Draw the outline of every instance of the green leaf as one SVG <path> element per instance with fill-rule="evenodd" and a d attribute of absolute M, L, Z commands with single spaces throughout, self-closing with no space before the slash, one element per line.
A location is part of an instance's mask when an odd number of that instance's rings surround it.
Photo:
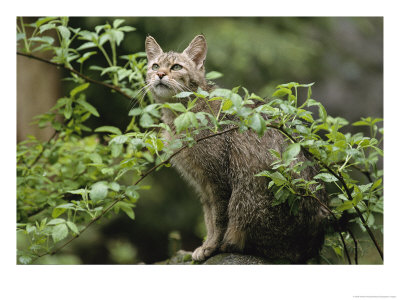
<path fill-rule="evenodd" d="M 140 151 L 145 145 L 142 139 L 136 138 L 134 138 L 130 140 L 131 145 L 137 150 Z"/>
<path fill-rule="evenodd" d="M 306 135 L 310 133 L 310 129 L 303 125 L 296 125 L 296 129 L 299 133 L 304 134 Z"/>
<path fill-rule="evenodd" d="M 369 189 L 373 184 L 374 183 L 369 183 L 365 185 L 360 185 L 358 186 L 361 192 L 363 192 L 363 193 L 369 190 Z"/>
<path fill-rule="evenodd" d="M 118 135 L 122 135 L 122 133 L 120 129 L 116 127 L 112 126 L 102 126 L 97 128 L 96 127 L 95 132 L 106 132 Z"/>
<path fill-rule="evenodd" d="M 78 235 L 79 235 L 79 231 L 77 227 L 73 222 L 69 221 L 66 222 L 67 225 L 71 230 L 73 232 Z"/>
<path fill-rule="evenodd" d="M 53 23 L 49 24 L 47 24 L 40 26 L 40 32 L 41 34 L 46 31 L 52 29 L 56 28 L 56 25 Z"/>
<path fill-rule="evenodd" d="M 123 19 L 115 19 L 113 22 L 113 27 L 115 28 L 117 28 L 124 22 L 126 21 Z"/>
<path fill-rule="evenodd" d="M 209 93 L 207 91 L 203 90 L 199 87 L 196 93 L 195 91 L 193 94 L 200 98 L 204 98 L 203 99 L 207 97 L 209 97 Z"/>
<path fill-rule="evenodd" d="M 192 92 L 181 92 L 177 94 L 173 97 L 178 98 L 185 98 L 190 96 L 194 93 Z"/>
<path fill-rule="evenodd" d="M 318 106 L 319 111 L 319 115 L 323 122 L 325 122 L 327 119 L 327 113 L 324 107 L 321 103 L 317 101 L 312 99 L 308 99 L 307 101 L 307 105 L 308 107 L 313 106 Z"/>
<path fill-rule="evenodd" d="M 35 23 L 36 27 L 39 27 L 44 24 L 55 19 L 57 19 L 57 17 L 46 17 L 44 18 L 39 18 Z"/>
<path fill-rule="evenodd" d="M 249 96 L 249 99 L 252 99 L 260 101 L 264 101 L 265 100 L 261 97 L 253 93 Z"/>
<path fill-rule="evenodd" d="M 142 112 L 142 108 L 134 108 L 130 110 L 128 114 L 130 116 L 137 116 L 141 114 Z"/>
<path fill-rule="evenodd" d="M 73 203 L 67 203 L 59 205 L 56 207 L 58 208 L 73 209 L 75 206 Z"/>
<path fill-rule="evenodd" d="M 127 214 L 127 216 L 133 220 L 135 219 L 135 215 L 132 206 L 133 208 L 134 204 L 123 202 L 119 202 L 118 204 L 118 208 L 119 208 Z"/>
<path fill-rule="evenodd" d="M 230 96 L 231 101 L 232 99 L 233 107 L 234 105 L 237 109 L 238 108 L 242 105 L 243 101 L 242 97 L 239 95 L 235 93 L 232 93 Z"/>
<path fill-rule="evenodd" d="M 121 209 L 125 212 L 127 216 L 133 220 L 135 219 L 135 215 L 133 209 L 130 207 L 126 207 L 122 206 Z"/>
<path fill-rule="evenodd" d="M 116 72 L 122 68 L 118 66 L 110 66 L 112 67 L 108 67 L 102 70 L 104 71 L 101 72 L 101 76 L 102 76 L 107 73 L 112 72 Z"/>
<path fill-rule="evenodd" d="M 85 42 L 85 43 L 81 45 L 81 46 L 76 49 L 78 51 L 90 48 L 97 47 L 97 45 L 93 42 Z"/>
<path fill-rule="evenodd" d="M 72 107 L 72 99 L 70 98 L 66 98 L 66 102 L 64 110 L 64 117 L 67 119 L 71 118 L 73 110 Z"/>
<path fill-rule="evenodd" d="M 320 173 L 313 177 L 315 179 L 319 179 L 325 182 L 333 182 L 339 180 L 336 177 L 329 173 Z"/>
<path fill-rule="evenodd" d="M 90 84 L 89 82 L 82 84 L 70 91 L 70 96 L 73 97 L 80 92 L 81 92 L 88 88 Z"/>
<path fill-rule="evenodd" d="M 26 37 L 25 33 L 17 33 L 17 42 L 20 40 L 24 39 Z"/>
<path fill-rule="evenodd" d="M 272 96 L 273 97 L 281 97 L 287 95 L 291 95 L 292 93 L 292 91 L 290 89 L 286 88 L 280 88 L 280 89 L 274 92 Z"/>
<path fill-rule="evenodd" d="M 183 104 L 181 103 L 165 103 L 163 106 L 163 107 L 171 109 L 175 111 L 182 112 L 186 112 L 187 110 Z"/>
<path fill-rule="evenodd" d="M 59 224 L 53 227 L 52 232 L 52 237 L 54 241 L 54 243 L 56 243 L 62 240 L 67 237 L 68 233 L 68 229 L 66 224 L 62 223 L 64 224 Z"/>
<path fill-rule="evenodd" d="M 42 42 L 46 44 L 50 44 L 49 45 L 53 44 L 54 40 L 52 37 L 48 36 L 45 36 L 41 37 L 32 37 L 27 40 L 32 41 Z"/>
<path fill-rule="evenodd" d="M 112 168 L 102 168 L 101 171 L 102 174 L 112 176 L 114 173 L 114 169 Z"/>
<path fill-rule="evenodd" d="M 90 51 L 92 52 L 87 52 L 83 54 L 83 56 L 78 59 L 77 62 L 81 63 L 81 64 L 92 56 L 98 53 L 95 51 Z"/>
<path fill-rule="evenodd" d="M 102 181 L 98 182 L 97 182 L 94 184 L 92 186 L 89 194 L 91 199 L 92 200 L 96 202 L 102 200 L 106 198 L 108 193 L 108 185 L 106 182 Z"/>
<path fill-rule="evenodd" d="M 70 38 L 71 33 L 67 27 L 63 26 L 58 26 L 57 28 L 61 35 L 63 39 L 67 41 L 68 42 Z"/>
<path fill-rule="evenodd" d="M 340 211 L 344 211 L 350 209 L 354 207 L 352 201 L 345 201 L 344 203 L 336 207 L 336 209 Z"/>
<path fill-rule="evenodd" d="M 134 31 L 137 29 L 131 26 L 123 26 L 118 28 L 119 31 L 128 32 Z"/>
<path fill-rule="evenodd" d="M 223 77 L 223 74 L 219 72 L 215 71 L 210 71 L 212 72 L 208 72 L 205 77 L 208 80 L 213 80 Z"/>
<path fill-rule="evenodd" d="M 55 225 L 62 224 L 66 222 L 65 219 L 57 218 L 56 219 L 52 219 L 51 221 L 46 224 L 48 225 Z"/>
<path fill-rule="evenodd" d="M 56 218 L 62 214 L 66 211 L 66 208 L 64 208 L 56 207 L 55 209 L 54 207 L 52 214 L 52 218 Z"/>
<path fill-rule="evenodd" d="M 151 116 L 147 113 L 143 113 L 140 119 L 139 123 L 141 127 L 146 128 L 147 128 L 153 125 L 154 123 L 154 122 Z"/>
<path fill-rule="evenodd" d="M 126 142 L 128 140 L 128 136 L 124 135 L 119 135 L 115 137 L 110 141 L 110 144 L 114 143 L 118 144 L 122 144 Z"/>
<path fill-rule="evenodd" d="M 174 123 L 176 127 L 178 133 L 190 127 L 198 127 L 198 123 L 196 117 L 196 115 L 192 112 L 189 111 L 178 116 L 174 121 Z"/>
<path fill-rule="evenodd" d="M 79 189 L 75 190 L 67 191 L 67 193 L 76 194 L 82 195 L 83 196 L 86 192 L 86 190 L 84 189 Z"/>
<path fill-rule="evenodd" d="M 282 157 L 284 161 L 288 161 L 296 157 L 300 152 L 301 148 L 299 143 L 292 143 L 287 147 L 282 156 Z"/>
<path fill-rule="evenodd" d="M 269 152 L 274 156 L 280 160 L 281 158 L 281 154 L 277 151 L 273 149 L 268 149 Z"/>
<path fill-rule="evenodd" d="M 352 194 L 353 198 L 353 201 L 352 201 L 354 205 L 357 205 L 363 198 L 363 193 L 359 186 L 355 185 L 354 186 L 354 190 Z"/>
<path fill-rule="evenodd" d="M 116 192 L 118 192 L 120 189 L 120 185 L 116 182 L 111 182 L 109 185 L 110 189 Z"/>
<path fill-rule="evenodd" d="M 230 97 L 232 93 L 232 91 L 227 89 L 223 89 L 219 88 L 214 90 L 210 93 L 210 98 L 217 97 L 221 97 L 225 98 L 230 99 Z"/>
<path fill-rule="evenodd" d="M 117 46 L 119 46 L 124 37 L 124 33 L 123 32 L 118 30 L 113 29 L 109 31 L 109 34 L 113 41 L 114 40 L 116 42 Z"/>
<path fill-rule="evenodd" d="M 319 106 L 319 115 L 323 122 L 325 122 L 327 118 L 327 113 L 323 105 L 321 103 Z"/>
<path fill-rule="evenodd" d="M 249 123 L 249 127 L 256 131 L 259 136 L 262 136 L 264 133 L 266 129 L 266 126 L 265 121 L 262 116 L 258 113 L 256 113 L 250 117 Z"/>
<path fill-rule="evenodd" d="M 100 116 L 96 108 L 89 103 L 84 100 L 84 99 L 81 98 L 76 101 L 76 102 L 86 109 L 89 112 L 95 116 L 98 117 Z"/>
<path fill-rule="evenodd" d="M 379 178 L 378 180 L 374 182 L 371 188 L 371 192 L 373 191 L 380 186 L 382 182 L 382 178 Z"/>
<path fill-rule="evenodd" d="M 372 120 L 371 124 L 373 125 L 378 122 L 382 122 L 384 120 L 381 118 L 374 118 L 376 119 Z"/>
<path fill-rule="evenodd" d="M 229 99 L 225 100 L 223 103 L 222 110 L 225 111 L 230 109 L 233 105 L 232 101 Z"/>
<path fill-rule="evenodd" d="M 18 258 L 20 259 L 18 259 L 21 264 L 28 264 L 32 262 L 32 258 L 29 256 L 23 255 Z"/>
<path fill-rule="evenodd" d="M 370 126 L 370 123 L 369 123 L 365 121 L 359 121 L 355 122 L 351 125 L 356 126 Z"/>
<path fill-rule="evenodd" d="M 121 154 L 123 149 L 123 145 L 122 144 L 118 144 L 114 143 L 112 144 L 111 145 L 111 156 L 115 158 L 116 157 L 117 157 Z"/>
<path fill-rule="evenodd" d="M 286 183 L 287 183 L 287 179 L 280 173 L 279 172 L 275 172 L 269 175 L 269 177 L 274 181 L 275 185 L 280 186 Z"/>

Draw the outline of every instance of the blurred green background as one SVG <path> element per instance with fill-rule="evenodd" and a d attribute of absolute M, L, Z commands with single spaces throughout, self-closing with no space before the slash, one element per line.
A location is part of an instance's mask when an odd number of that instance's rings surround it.
<path fill-rule="evenodd" d="M 195 35 L 202 33 L 206 36 L 208 47 L 206 71 L 215 70 L 225 75 L 215 81 L 220 87 L 231 88 L 240 85 L 263 97 L 270 97 L 276 85 L 293 81 L 304 83 L 314 82 L 313 97 L 324 105 L 330 115 L 343 117 L 353 122 L 367 116 L 383 117 L 383 17 L 359 17 L 355 18 L 339 17 L 173 17 L 122 17 L 127 25 L 135 27 L 136 31 L 127 34 L 119 50 L 119 55 L 144 51 L 144 40 L 147 35 L 152 35 L 165 51 L 170 50 L 183 51 Z M 126 264 L 135 263 L 152 263 L 165 260 L 178 248 L 192 251 L 200 244 L 205 233 L 201 206 L 194 193 L 172 168 L 165 168 L 144 181 L 151 189 L 142 192 L 135 213 L 135 222 L 125 216 L 111 217 L 92 227 L 58 255 L 41 258 L 38 263 Z M 114 125 L 124 130 L 130 121 L 128 115 L 129 101 L 101 87 L 93 86 L 87 91 L 87 100 L 97 107 L 101 116 L 88 121 L 87 125 L 93 128 L 103 125 Z M 69 26 L 91 30 L 107 21 L 111 23 L 115 18 L 99 17 L 72 17 Z M 382 263 L 372 247 L 364 246 L 364 256 L 359 263 Z M 99 54 L 91 58 L 87 65 L 105 65 Z M 61 95 L 69 91 L 69 82 L 63 82 L 59 87 Z M 18 126 L 30 121 L 18 117 Z M 84 73 L 96 77 L 93 71 L 85 68 Z M 20 64 L 25 73 L 30 71 L 28 65 Z M 334 262 L 335 258 L 331 252 L 327 254 Z M 24 137 L 30 130 L 17 135 Z M 23 103 L 24 99 L 18 98 L 18 103 Z M 343 130 L 351 130 L 349 125 Z M 337 263 L 345 262 L 338 258 Z M 23 90 L 24 85 L 17 87 Z"/>

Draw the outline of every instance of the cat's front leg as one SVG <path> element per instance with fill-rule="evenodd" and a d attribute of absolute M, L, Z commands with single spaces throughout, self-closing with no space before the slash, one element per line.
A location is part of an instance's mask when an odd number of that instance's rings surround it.
<path fill-rule="evenodd" d="M 193 260 L 198 261 L 203 261 L 219 251 L 220 246 L 226 230 L 227 222 L 227 202 L 222 199 L 215 196 L 216 194 L 208 193 L 209 197 L 202 197 L 202 201 L 204 213 L 204 217 L 207 230 L 207 237 L 203 244 L 194 251 L 192 255 Z"/>

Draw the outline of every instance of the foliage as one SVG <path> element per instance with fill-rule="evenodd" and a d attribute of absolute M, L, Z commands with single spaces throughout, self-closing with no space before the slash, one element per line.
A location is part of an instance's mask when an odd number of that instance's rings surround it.
<path fill-rule="evenodd" d="M 27 249 L 18 249 L 18 262 L 22 264 L 33 263 L 38 257 L 56 252 L 82 234 L 86 229 L 111 211 L 124 213 L 134 220 L 135 216 L 134 209 L 142 188 L 148 188 L 139 184 L 143 178 L 163 165 L 168 166 L 170 158 L 186 147 L 190 147 L 197 142 L 196 136 L 200 131 L 208 130 L 210 135 L 223 134 L 222 127 L 228 125 L 231 130 L 254 130 L 260 137 L 268 130 L 278 130 L 288 138 L 289 145 L 283 153 L 270 150 L 276 159 L 271 170 L 261 172 L 254 176 L 264 176 L 270 179 L 268 188 L 275 194 L 275 205 L 289 204 L 295 214 L 297 197 L 308 196 L 318 201 L 314 192 L 328 184 L 330 196 L 330 213 L 338 221 L 344 213 L 357 214 L 357 218 L 351 218 L 364 230 L 379 229 L 374 220 L 375 214 L 383 214 L 383 172 L 379 168 L 379 159 L 384 155 L 381 149 L 383 130 L 377 126 L 383 119 L 363 118 L 352 126 L 367 126 L 370 130 L 370 135 L 344 133 L 343 128 L 349 123 L 343 118 L 329 116 L 322 104 L 312 98 L 312 84 L 287 83 L 278 85 L 271 101 L 266 101 L 243 87 L 236 87 L 232 89 L 216 89 L 210 93 L 202 90 L 178 93 L 175 98 L 190 98 L 186 106 L 178 102 L 161 104 L 155 103 L 145 89 L 146 60 L 143 52 L 118 57 L 117 50 L 127 33 L 136 29 L 129 26 L 122 26 L 124 20 L 116 19 L 110 24 L 96 26 L 94 32 L 68 26 L 68 18 L 51 18 L 39 18 L 34 24 L 24 24 L 21 17 L 17 31 L 17 40 L 20 54 L 32 57 L 37 52 L 52 52 L 51 62 L 68 70 L 67 79 L 75 85 L 67 95 L 59 99 L 54 107 L 34 120 L 41 127 L 51 126 L 55 133 L 49 141 L 41 142 L 32 136 L 17 145 L 17 231 L 25 236 L 29 243 Z M 130 110 L 131 121 L 124 131 L 114 126 L 102 126 L 93 130 L 84 124 L 91 117 L 100 117 L 98 110 L 87 100 L 85 92 L 97 85 L 104 85 L 130 99 L 140 99 L 139 104 Z M 159 130 L 171 131 L 168 125 L 160 122 L 161 108 L 171 110 L 176 116 L 174 123 L 177 133 L 175 140 L 167 144 Z M 90 70 L 97 71 L 99 79 L 90 78 L 82 73 L 84 63 L 97 53 L 103 54 L 105 66 L 90 65 Z M 219 113 L 191 111 L 198 101 L 220 101 Z M 294 176 L 309 164 L 318 164 L 321 168 L 320 173 L 310 181 Z M 334 239 L 329 241 L 336 254 L 343 257 L 345 249 L 338 236 Z M 297 157 L 302 149 L 312 158 L 310 162 L 298 162 Z M 307 99 L 301 105 L 297 89 L 307 89 Z M 223 75 L 217 72 L 209 72 L 206 78 L 214 79 Z M 58 43 L 46 33 L 56 31 Z M 26 27 L 33 28 L 32 37 L 26 34 Z M 236 121 L 228 120 L 227 115 L 234 115 Z M 349 243 L 351 238 L 347 234 L 344 242 Z M 317 116 L 312 112 L 312 108 L 317 108 Z"/>

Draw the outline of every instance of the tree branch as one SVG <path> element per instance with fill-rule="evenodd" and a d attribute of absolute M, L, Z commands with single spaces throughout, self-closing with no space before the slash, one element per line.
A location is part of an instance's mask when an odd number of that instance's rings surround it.
<path fill-rule="evenodd" d="M 79 72 L 74 69 L 61 64 L 55 63 L 41 58 L 33 55 L 24 53 L 17 51 L 17 55 L 23 56 L 43 62 L 57 67 L 60 67 L 69 71 L 75 74 L 89 82 L 94 83 L 98 85 L 101 85 L 117 92 L 126 98 L 130 100 L 133 98 L 121 90 L 118 86 L 112 85 L 99 81 L 93 79 Z"/>

